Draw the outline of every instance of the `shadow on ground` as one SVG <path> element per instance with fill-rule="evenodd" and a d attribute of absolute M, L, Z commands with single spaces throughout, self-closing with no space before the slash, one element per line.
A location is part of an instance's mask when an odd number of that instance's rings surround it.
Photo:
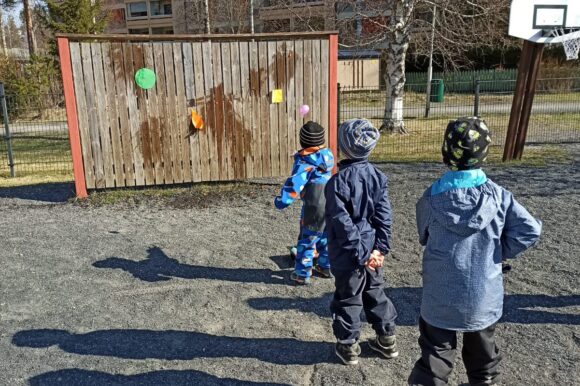
<path fill-rule="evenodd" d="M 580 307 L 580 295 L 559 296 L 514 294 L 505 296 L 503 317 L 499 322 L 504 323 L 533 324 L 559 324 L 580 325 L 580 314 L 572 314 L 563 312 L 546 310 L 570 307 Z M 330 317 L 329 305 L 332 299 L 332 293 L 328 293 L 316 298 L 280 298 L 276 297 L 254 298 L 248 300 L 249 306 L 257 310 L 273 310 L 277 311 L 294 310 L 308 313 L 313 313 L 321 317 Z M 397 325 L 404 326 L 417 326 L 420 311 L 421 293 L 422 289 L 418 287 L 401 287 L 399 288 L 389 288 L 385 291 L 395 305 L 398 313 Z"/>
<path fill-rule="evenodd" d="M 72 385 L 95 386 L 111 386 L 115 385 L 130 386 L 147 386 L 170 385 L 175 386 L 206 385 L 211 386 L 215 385 L 238 386 L 281 386 L 284 384 L 244 381 L 231 378 L 220 378 L 200 371 L 188 370 L 179 371 L 175 370 L 155 371 L 146 373 L 131 375 L 125 375 L 111 374 L 103 372 L 78 369 L 65 369 L 57 371 L 51 372 L 38 375 L 29 379 L 29 385 L 34 386 L 68 386 Z"/>
<path fill-rule="evenodd" d="M 18 332 L 13 336 L 12 343 L 19 347 L 44 348 L 55 346 L 66 352 L 81 355 L 92 355 L 131 359 L 191 360 L 197 358 L 253 358 L 270 363 L 284 365 L 310 365 L 331 361 L 332 343 L 318 342 L 307 342 L 289 338 L 251 338 L 220 336 L 190 331 L 180 331 L 168 330 L 164 331 L 125 329 L 100 330 L 82 334 L 71 333 L 65 330 L 47 329 L 37 329 Z"/>
<path fill-rule="evenodd" d="M 50 183 L 44 184 L 22 186 L 5 188 L 0 188 L 0 198 L 11 198 L 52 203 L 63 203 L 75 196 L 74 187 L 74 183 Z"/>
<path fill-rule="evenodd" d="M 182 263 L 175 259 L 168 257 L 160 247 L 153 247 L 148 249 L 148 257 L 144 260 L 137 261 L 116 257 L 112 257 L 93 263 L 93 266 L 97 268 L 120 269 L 130 273 L 136 278 L 148 282 L 154 282 L 171 280 L 173 278 L 222 280 L 232 282 L 276 284 L 287 284 L 284 278 L 284 272 L 278 272 L 266 269 L 224 268 L 191 265 Z"/>

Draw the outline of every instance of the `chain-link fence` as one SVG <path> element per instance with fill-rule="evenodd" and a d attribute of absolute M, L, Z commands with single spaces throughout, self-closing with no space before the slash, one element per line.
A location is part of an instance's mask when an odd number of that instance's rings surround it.
<path fill-rule="evenodd" d="M 449 120 L 464 116 L 479 116 L 485 120 L 492 131 L 494 141 L 492 149 L 492 157 L 500 158 L 502 153 L 509 120 L 516 80 L 497 80 L 454 82 L 443 85 L 445 92 L 441 93 L 436 85 L 432 88 L 429 108 L 426 102 L 426 84 L 406 84 L 403 108 L 405 127 L 408 134 L 383 134 L 373 156 L 376 161 L 390 161 L 439 160 L 442 137 Z M 551 78 L 539 80 L 531 117 L 527 139 L 527 144 L 548 144 L 572 142 L 580 142 L 580 78 Z M 353 118 L 365 118 L 370 120 L 379 128 L 383 119 L 387 94 L 385 90 L 374 88 L 351 88 L 339 87 L 339 115 L 340 121 Z"/>
<path fill-rule="evenodd" d="M 72 165 L 63 93 L 58 86 L 46 93 L 29 95 L 25 93 L 17 94 L 0 94 L 0 102 L 3 107 L 0 111 L 2 120 L 0 144 L 0 178 L 33 176 L 39 180 L 52 176 L 72 177 Z"/>

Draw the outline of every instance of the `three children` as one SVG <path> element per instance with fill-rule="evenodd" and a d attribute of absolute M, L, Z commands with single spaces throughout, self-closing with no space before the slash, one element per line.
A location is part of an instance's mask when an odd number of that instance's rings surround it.
<path fill-rule="evenodd" d="M 541 233 L 541 222 L 535 219 L 513 197 L 511 193 L 489 180 L 481 168 L 486 159 L 491 139 L 489 130 L 483 121 L 477 118 L 461 118 L 450 123 L 446 130 L 442 148 L 443 161 L 450 169 L 426 191 L 417 204 L 416 211 L 419 241 L 425 248 L 423 259 L 423 293 L 419 325 L 421 354 L 408 379 L 409 385 L 446 385 L 453 366 L 457 344 L 457 332 L 463 332 L 463 358 L 470 385 L 494 385 L 499 374 L 498 367 L 501 357 L 494 338 L 495 327 L 502 314 L 503 295 L 502 261 L 515 257 L 536 243 Z M 299 283 L 308 281 L 314 247 L 319 249 L 318 271 L 326 278 L 334 274 L 336 288 L 331 307 L 333 318 L 333 331 L 337 341 L 335 353 L 344 364 L 356 364 L 361 351 L 359 343 L 362 310 L 378 336 L 369 342 L 369 347 L 389 359 L 398 356 L 395 334 L 396 309 L 384 291 L 383 262 L 390 249 L 391 227 L 392 221 L 386 176 L 367 161 L 380 135 L 370 122 L 356 119 L 345 122 L 339 128 L 338 143 L 346 159 L 340 162 L 338 173 L 330 178 L 332 154 L 321 154 L 308 161 L 302 160 L 304 150 L 297 154 L 293 176 L 287 182 L 280 197 L 276 199 L 276 206 L 282 208 L 296 198 L 301 186 L 312 184 L 303 209 L 303 219 L 316 217 L 316 221 L 306 221 L 302 228 L 305 236 L 299 244 L 296 266 L 292 279 Z M 325 167 L 307 171 L 303 164 L 318 165 L 321 156 Z M 321 128 L 310 121 L 304 135 L 313 131 L 320 132 Z M 316 154 L 324 148 L 307 150 L 308 155 Z M 324 201 L 320 191 L 327 181 Z M 326 218 L 326 234 L 322 223 L 321 216 Z M 318 140 L 315 147 L 324 144 Z"/>

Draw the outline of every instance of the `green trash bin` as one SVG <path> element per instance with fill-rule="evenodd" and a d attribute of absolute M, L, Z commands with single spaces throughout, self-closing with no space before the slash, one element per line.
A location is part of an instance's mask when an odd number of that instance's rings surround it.
<path fill-rule="evenodd" d="M 431 94 L 430 101 L 439 103 L 444 102 L 444 80 L 442 79 L 433 79 L 431 85 Z"/>

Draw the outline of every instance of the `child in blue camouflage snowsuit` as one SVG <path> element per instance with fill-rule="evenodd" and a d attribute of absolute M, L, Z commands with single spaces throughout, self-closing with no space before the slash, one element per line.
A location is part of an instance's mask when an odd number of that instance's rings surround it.
<path fill-rule="evenodd" d="M 297 255 L 295 261 L 295 269 L 291 276 L 291 280 L 298 284 L 309 284 L 313 269 L 317 272 L 318 276 L 331 279 L 330 267 L 325 229 L 325 197 L 324 192 L 326 184 L 330 178 L 334 165 L 334 158 L 332 152 L 324 146 L 325 142 L 325 129 L 316 122 L 308 122 L 300 129 L 300 143 L 302 147 L 294 156 L 294 163 L 291 176 L 287 180 L 282 188 L 281 195 L 276 197 L 275 202 L 276 209 L 284 209 L 300 198 L 303 202 L 301 221 L 300 239 L 297 246 Z M 312 266 L 317 255 L 317 264 Z"/>

